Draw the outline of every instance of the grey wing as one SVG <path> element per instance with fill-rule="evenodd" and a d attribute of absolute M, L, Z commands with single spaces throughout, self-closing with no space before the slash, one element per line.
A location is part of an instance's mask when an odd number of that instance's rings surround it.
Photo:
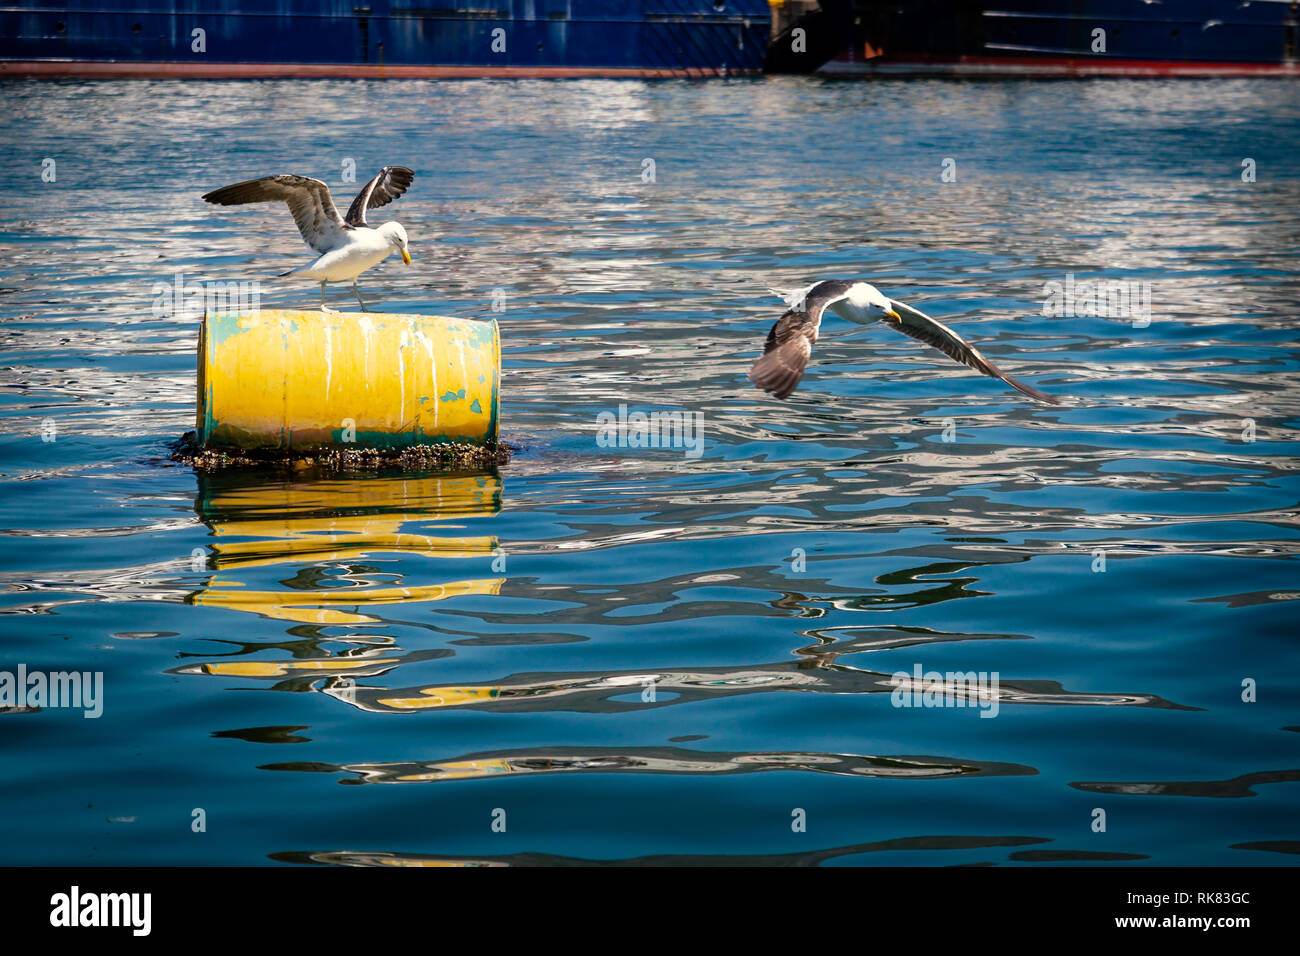
<path fill-rule="evenodd" d="M 367 226 L 366 213 L 368 209 L 380 207 L 389 203 L 403 194 L 413 181 L 414 171 L 402 166 L 386 166 L 364 186 L 354 199 L 348 210 L 345 220 L 349 226 Z"/>
<path fill-rule="evenodd" d="M 303 238 L 312 249 L 323 254 L 345 242 L 347 227 L 334 205 L 328 186 L 323 182 L 308 177 L 285 174 L 247 181 L 220 188 L 202 196 L 205 201 L 220 205 L 235 205 L 282 200 L 287 203 Z"/>
<path fill-rule="evenodd" d="M 886 319 L 884 324 L 897 327 L 899 331 L 938 349 L 957 361 L 983 374 L 999 379 L 1021 392 L 1039 401 L 1051 404 L 1060 404 L 1060 399 L 1022 382 L 1003 372 L 992 362 L 955 332 L 938 321 L 911 307 L 891 299 L 889 303 L 901 318 L 897 324 Z"/>
<path fill-rule="evenodd" d="M 811 355 L 811 349 L 817 338 L 819 321 L 807 312 L 789 310 L 772 327 L 767 337 L 763 355 L 755 360 L 747 377 L 756 387 L 781 399 L 788 397 L 797 387 Z"/>

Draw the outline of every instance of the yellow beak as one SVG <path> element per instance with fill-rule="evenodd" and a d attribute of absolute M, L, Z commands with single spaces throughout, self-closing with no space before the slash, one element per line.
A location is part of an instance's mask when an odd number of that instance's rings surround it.
<path fill-rule="evenodd" d="M 901 323 L 901 318 L 896 311 L 890 309 L 885 311 L 884 315 L 889 318 L 891 318 L 895 321 Z"/>
<path fill-rule="evenodd" d="M 407 249 L 401 247 L 399 250 L 403 260 L 405 264 L 409 266 L 411 262 L 411 257 Z"/>

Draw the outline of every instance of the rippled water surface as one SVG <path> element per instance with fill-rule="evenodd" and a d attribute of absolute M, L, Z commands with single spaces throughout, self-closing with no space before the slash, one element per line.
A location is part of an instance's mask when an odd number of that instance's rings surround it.
<path fill-rule="evenodd" d="M 1293 862 L 1300 833 L 1300 688 L 1295 464 L 1300 87 L 1290 82 L 821 82 L 791 79 L 711 82 L 8 82 L 0 86 L 0 366 L 0 667 L 103 672 L 104 716 L 57 709 L 1 713 L 0 855 L 5 863 L 335 863 L 640 861 L 931 864 L 1112 860 L 1168 864 Z M 412 235 L 413 267 L 392 258 L 362 279 L 376 309 L 489 317 L 493 289 L 505 290 L 502 426 L 517 455 L 495 473 L 281 478 L 244 472 L 207 477 L 167 460 L 168 443 L 193 426 L 196 321 L 152 313 L 155 282 L 271 277 L 308 259 L 284 207 L 215 209 L 198 196 L 224 183 L 287 170 L 339 181 L 346 158 L 362 180 L 384 162 L 415 167 L 413 190 L 388 210 Z M 766 288 L 858 276 L 952 324 L 1009 371 L 1067 400 L 1043 407 L 884 327 L 862 331 L 829 317 L 802 388 L 784 403 L 752 390 L 744 376 L 780 306 Z M 598 446 L 596 416 L 619 408 L 702 412 L 704 453 Z M 1067 277 L 1150 282 L 1152 318 L 1043 316 L 1044 284 Z M 998 674 L 997 707 L 896 707 L 890 675 L 914 670 Z M 267 283 L 262 305 L 313 305 L 314 287 Z"/>

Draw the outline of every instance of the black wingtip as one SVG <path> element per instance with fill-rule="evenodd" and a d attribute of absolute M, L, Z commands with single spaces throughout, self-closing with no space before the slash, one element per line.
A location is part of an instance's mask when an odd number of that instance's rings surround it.
<path fill-rule="evenodd" d="M 1002 375 L 1001 379 L 1007 384 L 1024 394 L 1036 400 L 1045 404 L 1058 405 L 1062 404 L 1062 399 L 1047 393 L 1007 375 Z"/>
<path fill-rule="evenodd" d="M 207 202 L 219 205 L 236 205 L 255 200 L 249 197 L 250 187 L 255 186 L 258 181 L 252 181 L 230 185 L 213 190 L 203 195 L 202 199 Z"/>
<path fill-rule="evenodd" d="M 797 388 L 802 378 L 803 369 L 792 367 L 784 362 L 777 352 L 773 351 L 761 356 L 754 362 L 748 375 L 749 380 L 759 389 L 778 399 L 788 398 Z"/>

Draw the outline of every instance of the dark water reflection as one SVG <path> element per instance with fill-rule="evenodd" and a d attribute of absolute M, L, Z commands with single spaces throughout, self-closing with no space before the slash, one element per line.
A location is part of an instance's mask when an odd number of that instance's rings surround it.
<path fill-rule="evenodd" d="M 275 863 L 348 865 L 1238 863 L 1291 862 L 1296 839 L 1297 553 L 1295 264 L 1300 108 L 1288 83 L 825 83 L 783 80 L 710 83 L 4 83 L 1 240 L 0 666 L 103 671 L 107 698 L 100 720 L 48 707 L 0 712 L 10 787 L 0 802 L 5 862 Z M 194 322 L 150 313 L 154 282 L 273 275 L 302 252 L 282 209 L 215 214 L 195 199 L 206 187 L 286 167 L 332 179 L 343 157 L 416 166 L 416 188 L 393 209 L 412 235 L 416 266 L 378 268 L 367 284 L 384 308 L 476 316 L 504 289 L 504 434 L 521 449 L 499 472 L 353 475 L 196 474 L 165 461 L 166 443 L 192 425 Z M 906 340 L 830 322 L 801 391 L 781 405 L 750 389 L 743 376 L 776 311 L 765 287 L 856 274 L 950 321 L 1008 370 L 1068 399 L 1040 408 Z M 1153 322 L 1041 316 L 1043 284 L 1071 274 L 1152 282 Z M 702 413 L 704 454 L 599 447 L 596 415 L 622 405 Z M 896 707 L 897 673 L 996 673 L 996 720 L 979 707 Z M 263 304 L 296 304 L 313 291 L 268 284 Z M 43 157 L 58 158 L 58 183 L 39 185 Z M 937 182 L 945 156 L 958 158 L 958 183 Z M 1259 182 L 1240 182 L 1241 156 L 1257 160 Z M 640 181 L 643 157 L 656 158 L 657 182 Z"/>
<path fill-rule="evenodd" d="M 1047 842 L 1040 838 L 1018 836 L 989 837 L 934 836 L 905 838 L 786 854 L 742 855 L 656 855 L 625 859 L 585 859 L 529 853 L 492 857 L 426 856 L 386 852 L 368 853 L 332 851 L 277 853 L 272 858 L 283 862 L 321 865 L 413 867 L 588 866 L 595 864 L 618 866 L 813 866 L 865 854 L 901 852 L 900 857 L 905 858 L 914 851 L 963 851 L 979 853 L 997 849 Z M 876 862 L 870 858 L 842 861 L 862 864 Z M 910 860 L 915 865 L 926 860 Z"/>
<path fill-rule="evenodd" d="M 940 778 L 962 775 L 1019 775 L 1035 773 L 1031 768 L 975 762 L 959 763 L 932 758 L 800 753 L 771 753 L 717 754 L 671 748 L 643 748 L 624 753 L 607 748 L 581 748 L 571 751 L 536 750 L 511 753 L 475 754 L 450 760 L 400 764 L 363 764 L 339 766 L 291 763 L 266 765 L 266 769 L 358 774 L 340 783 L 419 783 L 538 773 L 611 772 L 695 774 L 749 773 L 765 770 L 795 770 L 837 774 L 897 778 Z"/>

